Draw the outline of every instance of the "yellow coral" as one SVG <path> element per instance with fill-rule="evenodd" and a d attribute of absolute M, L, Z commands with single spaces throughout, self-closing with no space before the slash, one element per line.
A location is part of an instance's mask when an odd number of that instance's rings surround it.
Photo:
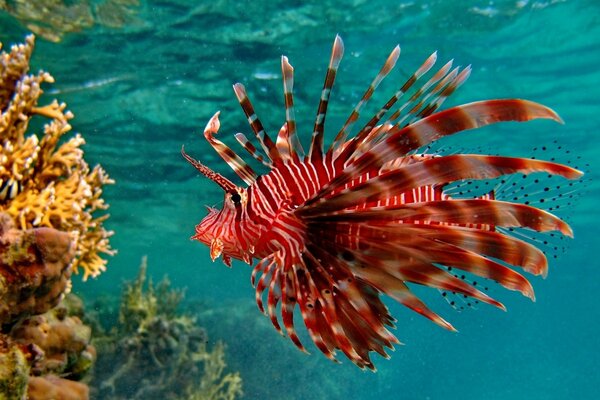
<path fill-rule="evenodd" d="M 73 268 L 75 272 L 83 271 L 83 279 L 96 276 L 106 269 L 106 262 L 99 254 L 115 254 L 108 243 L 112 232 L 104 230 L 103 223 L 108 215 L 94 215 L 96 211 L 106 210 L 108 206 L 101 197 L 103 185 L 114 183 L 99 165 L 91 169 L 84 159 L 84 153 L 81 147 L 85 142 L 79 133 L 66 140 L 61 140 L 72 129 L 69 122 L 74 115 L 66 109 L 66 104 L 54 101 L 46 105 L 37 105 L 42 92 L 41 84 L 54 82 L 51 75 L 43 71 L 35 75 L 28 75 L 29 62 L 34 44 L 34 36 L 26 37 L 26 43 L 12 47 L 10 53 L 2 52 L 0 56 L 0 134 L 0 209 L 10 214 L 22 230 L 43 225 L 71 233 L 77 242 L 75 258 Z M 44 127 L 44 132 L 40 139 L 34 134 L 26 135 L 29 122 L 33 115 L 51 119 Z"/>

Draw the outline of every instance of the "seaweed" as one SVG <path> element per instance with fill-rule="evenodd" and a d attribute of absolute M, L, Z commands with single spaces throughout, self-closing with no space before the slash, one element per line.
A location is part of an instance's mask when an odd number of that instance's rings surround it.
<path fill-rule="evenodd" d="M 148 398 L 233 400 L 242 394 L 242 380 L 238 372 L 226 372 L 225 345 L 218 341 L 209 349 L 206 330 L 198 325 L 192 316 L 178 311 L 184 296 L 184 291 L 172 288 L 166 277 L 156 285 L 147 276 L 147 260 L 144 256 L 136 279 L 124 285 L 117 321 L 113 326 L 106 326 L 107 320 L 91 322 L 97 331 L 92 341 L 98 350 L 98 359 L 93 373 L 91 387 L 97 398 L 124 399 L 144 399 Z"/>

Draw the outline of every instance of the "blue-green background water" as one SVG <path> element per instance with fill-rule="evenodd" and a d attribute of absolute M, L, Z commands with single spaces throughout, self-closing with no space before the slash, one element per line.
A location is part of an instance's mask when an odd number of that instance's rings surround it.
<path fill-rule="evenodd" d="M 311 3 L 275 1 L 232 2 L 216 1 L 167 0 L 142 2 L 134 19 L 122 28 L 96 27 L 67 35 L 59 44 L 38 38 L 32 66 L 50 71 L 56 79 L 51 96 L 66 102 L 75 115 L 72 125 L 86 137 L 86 159 L 103 165 L 118 184 L 106 189 L 105 197 L 111 205 L 108 227 L 116 231 L 112 244 L 120 252 L 109 260 L 108 270 L 97 279 L 82 284 L 76 276 L 74 290 L 90 301 L 102 295 L 118 296 L 122 281 L 135 277 L 141 256 L 148 255 L 150 274 L 158 278 L 167 272 L 175 287 L 188 287 L 188 300 L 198 302 L 199 321 L 206 325 L 211 339 L 227 341 L 229 367 L 241 371 L 246 398 L 299 399 L 375 398 L 380 399 L 534 399 L 597 398 L 600 394 L 600 338 L 598 234 L 600 188 L 596 173 L 599 168 L 600 3 L 594 0 L 572 1 L 328 1 Z M 509 309 L 508 314 L 489 307 L 458 314 L 432 294 L 426 299 L 461 331 L 454 335 L 388 301 L 398 321 L 397 336 L 406 344 L 393 353 L 391 360 L 376 359 L 378 373 L 362 372 L 346 361 L 341 365 L 332 364 L 313 349 L 310 357 L 297 351 L 289 341 L 280 337 L 255 307 L 249 267 L 237 262 L 231 270 L 210 261 L 206 247 L 188 240 L 196 224 L 204 215 L 204 204 L 219 205 L 221 191 L 197 175 L 178 155 L 181 145 L 215 169 L 226 173 L 226 169 L 199 134 L 213 112 L 221 110 L 221 137 L 249 130 L 231 89 L 232 82 L 244 82 L 265 125 L 275 132 L 284 120 L 278 57 L 285 53 L 295 67 L 297 115 L 300 132 L 310 132 L 334 34 L 342 35 L 346 48 L 327 122 L 330 133 L 343 121 L 395 44 L 400 42 L 402 53 L 396 72 L 382 85 L 369 110 L 375 111 L 428 54 L 437 49 L 442 62 L 453 57 L 457 64 L 474 66 L 470 80 L 448 103 L 453 104 L 488 98 L 517 97 L 539 101 L 555 109 L 567 123 L 563 126 L 546 121 L 496 126 L 461 135 L 455 142 L 466 148 L 483 144 L 504 155 L 528 155 L 532 148 L 555 139 L 590 164 L 588 176 L 592 179 L 579 203 L 568 214 L 576 235 L 567 254 L 551 264 L 548 280 L 533 278 L 537 303 L 505 290 L 497 294 Z M 6 45 L 22 40 L 27 30 L 5 13 L 0 15 L 0 40 Z"/>

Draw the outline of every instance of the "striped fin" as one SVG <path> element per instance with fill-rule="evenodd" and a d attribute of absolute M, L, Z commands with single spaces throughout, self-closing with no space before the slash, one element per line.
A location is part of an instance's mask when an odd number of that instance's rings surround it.
<path fill-rule="evenodd" d="M 573 233 L 568 224 L 552 214 L 546 211 L 527 205 L 494 200 L 468 199 L 452 199 L 386 206 L 378 206 L 359 211 L 350 209 L 346 209 L 336 212 L 313 215 L 309 218 L 317 217 L 321 220 L 352 222 L 360 223 L 371 221 L 402 221 L 407 222 L 420 221 L 435 222 L 465 226 L 466 224 L 491 225 L 505 227 L 526 227 L 540 232 L 559 231 L 565 235 L 572 237 Z"/>
<path fill-rule="evenodd" d="M 361 108 L 368 102 L 375 90 L 381 82 L 389 73 L 394 67 L 400 55 L 400 47 L 396 46 L 392 52 L 391 52 L 383 66 L 360 100 L 356 105 L 342 128 L 337 135 L 329 151 L 339 151 L 342 145 L 346 140 L 347 136 L 349 135 L 354 124 L 359 117 Z"/>
<path fill-rule="evenodd" d="M 471 71 L 470 65 L 464 69 L 442 90 L 440 94 L 432 99 L 427 106 L 426 106 L 413 117 L 414 114 L 412 112 L 407 115 L 406 118 L 411 123 L 417 120 L 427 117 L 436 111 L 450 95 L 452 95 L 459 87 L 463 85 L 470 75 Z M 403 126 L 400 122 L 398 125 Z M 410 120 L 412 116 L 414 120 Z"/>
<path fill-rule="evenodd" d="M 311 339 L 319 349 L 329 358 L 336 361 L 336 350 L 340 350 L 353 362 L 360 367 L 374 369 L 369 353 L 375 351 L 388 358 L 385 348 L 399 342 L 386 328 L 393 321 L 387 309 L 379 299 L 377 291 L 363 281 L 356 279 L 347 266 L 338 258 L 325 253 L 322 248 L 307 240 L 305 225 L 290 212 L 280 214 L 277 221 L 273 224 L 271 232 L 279 237 L 280 249 L 258 263 L 252 274 L 252 282 L 255 283 L 257 304 L 261 310 L 265 310 L 263 303 L 264 292 L 267 291 L 267 304 L 266 311 L 276 329 L 284 328 L 287 335 L 299 349 L 306 351 L 296 331 L 294 324 L 294 311 L 298 308 Z M 281 325 L 277 313 L 278 303 L 280 306 Z"/>
<path fill-rule="evenodd" d="M 293 320 L 293 312 L 298 300 L 298 296 L 297 292 L 298 284 L 296 283 L 294 274 L 287 273 L 283 253 L 280 251 L 272 254 L 259 262 L 253 272 L 252 279 L 253 285 L 256 281 L 257 274 L 262 274 L 255 287 L 257 304 L 261 312 L 265 313 L 262 298 L 264 290 L 268 287 L 267 302 L 267 313 L 272 323 L 278 332 L 283 333 L 276 314 L 277 306 L 281 302 L 281 311 L 282 321 L 288 336 L 299 349 L 306 352 L 296 333 Z"/>
<path fill-rule="evenodd" d="M 309 217 L 306 221 L 312 221 L 316 224 L 345 223 L 354 223 L 362 226 L 366 223 L 377 223 L 382 227 L 396 229 L 399 221 L 403 223 L 400 229 L 408 235 L 424 237 L 458 246 L 462 248 L 496 258 L 515 266 L 522 266 L 526 271 L 536 275 L 547 275 L 547 260 L 541 251 L 534 246 L 517 238 L 492 231 L 471 228 L 464 226 L 474 220 L 480 221 L 480 215 L 485 215 L 485 220 L 492 219 L 495 226 L 529 226 L 538 231 L 560 230 L 564 234 L 571 236 L 571 231 L 568 225 L 554 216 L 542 210 L 518 204 L 498 202 L 500 206 L 490 210 L 470 209 L 470 216 L 478 215 L 470 218 L 464 212 L 459 219 L 447 214 L 447 209 L 453 210 L 460 207 L 456 202 L 469 202 L 473 200 L 448 200 L 425 203 L 408 204 L 394 207 L 374 207 L 385 211 L 344 210 L 328 215 Z M 423 211 L 419 219 L 409 212 L 416 209 Z M 432 220 L 447 224 L 449 219 L 453 225 L 429 224 Z M 492 216 L 486 216 L 486 212 L 495 212 Z M 536 221 L 539 216 L 546 224 Z M 427 221 L 427 223 L 417 223 L 421 221 Z M 414 226 L 411 222 L 419 224 Z M 479 202 L 486 200 L 475 200 Z"/>
<path fill-rule="evenodd" d="M 355 149 L 368 139 L 367 138 L 382 118 L 391 108 L 413 85 L 417 81 L 434 66 L 437 60 L 437 52 L 433 52 L 424 62 L 408 79 L 403 85 L 371 119 L 351 141 L 348 147 L 344 149 L 344 154 L 353 154 Z M 416 92 L 421 92 L 431 85 L 431 81 L 435 79 L 441 79 L 441 76 L 445 75 L 450 67 L 451 63 L 450 61 Z M 340 158 L 345 160 L 347 156 L 340 156 Z"/>
<path fill-rule="evenodd" d="M 375 126 L 360 142 L 352 140 L 348 141 L 341 154 L 337 157 L 336 162 L 337 165 L 346 165 L 353 159 L 366 152 L 378 142 L 393 126 L 392 124 L 386 123 Z"/>
<path fill-rule="evenodd" d="M 217 133 L 220 126 L 219 118 L 219 112 L 216 112 L 207 124 L 204 132 L 204 136 L 211 145 L 232 169 L 246 184 L 251 185 L 256 181 L 257 176 L 250 166 L 226 145 L 213 137 Z"/>
<path fill-rule="evenodd" d="M 510 290 L 516 290 L 535 302 L 535 297 L 534 290 L 530 282 L 521 274 L 497 262 L 473 252 L 456 246 L 443 243 L 437 243 L 426 248 L 427 256 L 431 258 L 434 262 L 453 267 L 469 272 L 482 277 L 496 281 L 504 287 Z"/>
<path fill-rule="evenodd" d="M 450 135 L 461 131 L 473 129 L 499 122 L 511 121 L 522 122 L 540 118 L 553 120 L 562 123 L 561 119 L 553 110 L 540 104 L 526 100 L 514 99 L 499 99 L 474 102 L 451 108 L 426 117 L 402 129 L 396 125 L 389 133 L 390 137 L 383 143 L 382 148 L 396 142 L 399 146 L 399 150 L 405 154 L 412 150 L 426 145 L 444 136 Z M 451 82 L 461 81 L 460 74 Z M 467 74 L 461 79 L 466 79 Z"/>
<path fill-rule="evenodd" d="M 347 240 L 360 243 L 359 249 L 353 250 L 353 256 L 369 269 L 376 268 L 386 271 L 391 275 L 404 281 L 416 283 L 435 288 L 459 292 L 503 309 L 503 305 L 470 285 L 466 282 L 453 276 L 443 269 L 436 267 L 434 263 L 455 267 L 482 277 L 495 280 L 508 289 L 519 291 L 527 297 L 534 298 L 533 289 L 527 279 L 517 272 L 493 260 L 484 257 L 474 252 L 449 244 L 435 241 L 415 235 L 402 224 L 391 227 L 382 227 L 376 224 L 363 224 L 357 234 L 343 234 L 344 231 L 351 232 L 352 224 L 332 224 L 322 223 L 321 227 L 336 231 L 339 237 L 347 236 Z M 321 232 L 322 241 L 326 241 L 327 233 Z"/>
<path fill-rule="evenodd" d="M 270 138 L 256 114 L 253 106 L 248 97 L 244 86 L 240 83 L 235 83 L 233 87 L 236 96 L 248 120 L 248 122 L 261 146 L 268 157 L 275 164 L 280 161 L 281 161 L 274 142 Z"/>
<path fill-rule="evenodd" d="M 547 276 L 548 262 L 543 252 L 533 245 L 520 239 L 499 232 L 476 230 L 457 226 L 427 225 L 404 227 L 414 235 L 454 245 L 481 254 L 498 259 L 511 265 L 521 267 L 527 272 L 536 275 Z"/>
<path fill-rule="evenodd" d="M 259 262 L 253 271 L 252 278 L 252 283 L 255 287 L 255 296 L 257 305 L 259 309 L 262 313 L 266 313 L 263 305 L 262 296 L 264 291 L 269 285 L 272 280 L 274 281 L 273 276 L 275 270 L 276 264 L 273 257 L 266 257 Z M 260 271 L 261 275 L 255 286 L 255 282 L 256 276 Z"/>
<path fill-rule="evenodd" d="M 303 258 L 298 263 L 294 265 L 293 272 L 295 278 L 299 284 L 297 293 L 298 303 L 302 317 L 308 329 L 312 339 L 316 343 L 320 342 L 320 335 L 315 331 L 316 325 L 316 315 L 315 309 L 320 309 L 324 316 L 329 328 L 329 332 L 335 339 L 333 347 L 341 348 L 348 343 L 341 344 L 340 342 L 347 341 L 347 338 L 341 334 L 343 330 L 337 317 L 335 307 L 331 304 L 327 304 L 322 297 L 319 290 L 322 286 L 314 279 L 318 277 L 318 270 L 313 271 L 314 275 L 309 271 Z M 330 346 L 325 346 L 326 349 L 330 349 Z M 329 354 L 333 356 L 332 352 L 328 352 Z"/>
<path fill-rule="evenodd" d="M 412 293 L 404 281 L 386 272 L 386 268 L 382 268 L 380 260 L 374 260 L 376 264 L 371 264 L 371 268 L 356 268 L 355 272 L 357 276 L 363 279 L 371 285 L 408 308 L 424 316 L 443 328 L 453 331 L 457 331 L 450 323 L 433 311 L 423 302 L 416 296 Z"/>
<path fill-rule="evenodd" d="M 295 159 L 304 158 L 304 151 L 297 135 L 296 128 L 296 124 L 293 99 L 294 69 L 289 63 L 287 57 L 282 56 L 281 62 L 282 66 L 282 70 L 284 91 L 284 95 L 286 114 L 286 119 L 287 129 L 291 153 L 291 156 Z"/>
<path fill-rule="evenodd" d="M 348 267 L 341 259 L 327 252 L 319 241 L 319 244 L 310 243 L 305 257 L 307 272 L 313 277 L 312 282 L 307 282 L 306 287 L 321 288 L 320 293 L 315 293 L 313 297 L 319 301 L 314 302 L 315 308 L 312 315 L 306 315 L 309 319 L 313 318 L 318 321 L 320 316 L 325 324 L 321 323 L 316 324 L 322 344 L 315 342 L 319 348 L 324 347 L 328 349 L 336 348 L 341 350 L 351 361 L 361 368 L 375 369 L 369 357 L 369 351 L 376 351 L 384 357 L 388 357 L 385 351 L 385 347 L 392 348 L 393 344 L 398 343 L 397 339 L 386 329 L 384 325 L 390 325 L 392 320 L 387 310 L 371 287 L 359 280 L 355 279 Z M 320 279 L 327 283 L 327 287 L 319 283 Z M 328 276 L 333 277 L 333 282 L 329 281 Z M 319 278 L 324 274 L 325 278 Z"/>
<path fill-rule="evenodd" d="M 324 126 L 328 104 L 331 92 L 335 79 L 340 62 L 343 56 L 344 50 L 343 42 L 339 35 L 336 35 L 326 76 L 320 99 L 314 126 L 309 152 L 309 156 L 313 162 L 322 159 L 323 153 L 323 146 Z"/>
<path fill-rule="evenodd" d="M 338 362 L 335 357 L 336 341 L 330 324 L 331 316 L 331 312 L 330 308 L 333 303 L 332 294 L 333 282 L 330 276 L 324 269 L 318 260 L 312 255 L 310 251 L 303 253 L 303 260 L 307 277 L 309 281 L 307 283 L 310 288 L 315 301 L 313 302 L 314 312 L 304 311 L 303 316 L 307 329 L 311 338 L 319 350 L 327 357 L 333 361 Z"/>
<path fill-rule="evenodd" d="M 430 90 L 424 93 L 416 93 L 404 104 L 389 117 L 388 122 L 396 121 L 401 116 L 403 111 L 409 107 L 412 106 L 408 114 L 415 112 L 420 109 L 425 102 L 429 100 L 432 96 L 435 97 L 450 83 L 457 77 L 459 69 L 457 66 L 435 83 L 438 83 Z M 402 124 L 408 117 L 404 116 L 401 120 L 396 122 L 397 127 L 402 125 Z"/>
<path fill-rule="evenodd" d="M 343 161 L 347 164 L 373 146 L 377 143 L 391 131 L 393 126 L 392 122 L 396 120 L 401 116 L 403 111 L 410 106 L 412 106 L 411 110 L 396 123 L 396 126 L 403 126 L 405 121 L 410 118 L 412 114 L 418 112 L 426 101 L 433 96 L 437 100 L 439 93 L 457 77 L 459 68 L 457 67 L 448 73 L 453 61 L 449 61 L 387 119 L 385 123 L 373 132 L 369 133 L 368 137 L 362 141 L 362 147 L 359 151 L 355 151 L 350 147 L 339 156 L 340 162 Z M 427 90 L 437 83 L 430 91 Z"/>
<path fill-rule="evenodd" d="M 366 287 L 361 283 L 351 279 L 351 269 L 348 263 L 344 262 L 343 258 L 333 256 L 325 251 L 320 240 L 313 240 L 309 238 L 312 243 L 309 253 L 314 253 L 314 258 L 329 267 L 322 266 L 321 270 L 325 273 L 332 275 L 334 278 L 335 297 L 339 304 L 348 303 L 352 306 L 345 309 L 346 314 L 352 312 L 358 315 L 354 318 L 365 322 L 376 336 L 380 337 L 385 346 L 391 348 L 392 343 L 397 343 L 397 339 L 386 329 L 385 325 L 391 325 L 392 320 L 383 304 L 379 302 L 376 296 L 366 296 L 368 292 Z M 327 249 L 334 249 L 335 246 Z M 335 268 L 329 268 L 335 265 Z"/>
<path fill-rule="evenodd" d="M 266 271 L 269 264 L 272 260 L 273 259 L 273 255 L 269 255 L 271 256 L 266 257 L 257 263 L 257 264 L 253 269 L 253 271 L 251 275 L 251 283 L 253 287 L 254 287 L 257 281 L 258 274 L 262 274 Z"/>
<path fill-rule="evenodd" d="M 276 144 L 277 149 L 280 155 L 282 160 L 287 161 L 292 161 L 292 150 L 290 145 L 288 125 L 286 121 L 280 129 L 277 137 Z"/>
<path fill-rule="evenodd" d="M 395 127 L 389 132 L 388 137 L 352 162 L 345 168 L 343 172 L 326 185 L 304 204 L 309 205 L 318 201 L 322 201 L 324 195 L 340 187 L 369 170 L 379 170 L 385 163 L 406 155 L 410 151 L 430 143 L 444 136 L 451 135 L 461 131 L 472 129 L 502 121 L 526 121 L 539 118 L 552 119 L 556 121 L 561 121 L 560 117 L 552 110 L 537 103 L 524 100 L 508 99 L 510 100 L 490 100 L 471 103 L 441 111 L 401 129 Z"/>
<path fill-rule="evenodd" d="M 321 197 L 303 207 L 296 210 L 297 214 L 305 218 L 311 215 L 322 214 L 366 203 L 373 202 L 392 197 L 417 187 L 441 184 L 463 179 L 486 179 L 514 173 L 522 173 L 545 172 L 555 175 L 561 175 L 569 179 L 575 179 L 583 175 L 580 171 L 564 165 L 544 161 L 520 158 L 461 154 L 432 158 L 384 173 L 365 182 Z M 326 193 L 332 193 L 330 188 Z"/>
<path fill-rule="evenodd" d="M 322 246 L 331 249 L 341 249 L 353 273 L 389 296 L 447 329 L 454 330 L 453 326 L 431 311 L 421 302 L 404 290 L 409 289 L 401 282 L 406 281 L 462 293 L 503 309 L 503 305 L 460 279 L 433 265 L 433 260 L 427 250 L 438 245 L 430 240 L 402 233 L 402 224 L 394 230 L 382 229 L 377 226 L 362 228 L 357 232 L 351 224 L 325 222 L 311 227 L 311 234 L 318 238 Z M 335 231 L 335 241 L 331 233 Z"/>
<path fill-rule="evenodd" d="M 256 148 L 248 139 L 243 133 L 235 133 L 235 137 L 239 144 L 256 160 L 265 166 L 269 168 L 273 167 L 272 163 L 266 160 L 265 160 L 264 156 L 260 154 Z"/>
<path fill-rule="evenodd" d="M 373 146 L 391 130 L 392 126 L 392 122 L 400 116 L 403 110 L 409 106 L 426 93 L 425 98 L 431 95 L 431 93 L 427 93 L 428 89 L 441 80 L 443 80 L 431 90 L 435 93 L 438 88 L 444 87 L 446 83 L 456 76 L 456 69 L 448 73 L 453 63 L 452 59 L 441 68 L 426 82 L 404 103 L 380 126 L 376 127 L 361 140 L 353 140 L 350 144 L 338 158 L 346 164 Z M 359 147 L 358 151 L 354 148 Z"/>
<path fill-rule="evenodd" d="M 273 277 L 270 283 L 269 288 L 267 299 L 267 305 L 268 315 L 271 322 L 277 331 L 283 336 L 283 332 L 279 324 L 277 313 L 277 306 L 281 298 L 281 294 L 278 289 L 280 284 L 282 271 L 278 267 L 274 267 Z"/>
<path fill-rule="evenodd" d="M 287 334 L 291 341 L 303 352 L 308 353 L 304 346 L 302 344 L 295 330 L 293 312 L 298 300 L 299 285 L 296 278 L 296 275 L 292 273 L 286 273 L 288 272 L 283 270 L 281 274 L 282 278 L 280 283 L 282 295 L 281 309 L 282 319 Z"/>
<path fill-rule="evenodd" d="M 419 109 L 424 101 L 442 88 L 457 75 L 457 67 L 449 73 L 448 72 L 452 65 L 452 61 L 449 61 L 403 104 L 381 125 L 369 133 L 368 137 L 362 141 L 359 151 L 355 151 L 351 153 L 349 149 L 342 154 L 339 158 L 347 164 L 376 144 L 389 133 L 393 126 L 392 122 L 398 119 L 404 110 L 415 103 L 422 95 L 422 98 L 417 105 L 413 106 L 413 109 Z M 429 88 L 442 79 L 430 92 L 427 92 Z"/>

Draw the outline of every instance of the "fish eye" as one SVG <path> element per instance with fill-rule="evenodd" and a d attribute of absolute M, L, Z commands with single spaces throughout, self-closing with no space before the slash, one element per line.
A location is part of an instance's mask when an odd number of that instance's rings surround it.
<path fill-rule="evenodd" d="M 241 201 L 241 197 L 239 193 L 236 192 L 231 195 L 231 200 L 232 200 L 234 204 L 238 205 Z"/>

